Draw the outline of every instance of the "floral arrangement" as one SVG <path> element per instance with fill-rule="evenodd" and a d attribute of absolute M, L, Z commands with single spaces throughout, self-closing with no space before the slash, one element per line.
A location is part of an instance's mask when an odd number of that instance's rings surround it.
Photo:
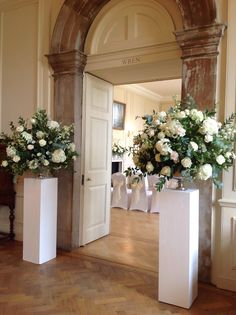
<path fill-rule="evenodd" d="M 38 110 L 30 121 L 30 128 L 27 123 L 21 116 L 18 120 L 18 124 L 16 127 L 12 122 L 10 123 L 11 135 L 3 133 L 0 136 L 0 142 L 6 145 L 6 159 L 2 161 L 1 166 L 11 172 L 16 177 L 29 170 L 37 174 L 45 173 L 45 171 L 52 173 L 56 170 L 67 167 L 78 155 L 75 149 L 75 144 L 71 141 L 73 134 L 73 126 L 63 126 L 59 123 L 49 119 L 45 110 Z"/>
<path fill-rule="evenodd" d="M 112 148 L 112 154 L 116 155 L 121 156 L 126 152 L 128 151 L 127 148 L 124 147 L 116 143 L 113 143 Z"/>
<path fill-rule="evenodd" d="M 142 117 L 144 121 L 144 130 L 134 137 L 134 145 L 131 149 L 133 156 L 133 160 L 136 167 L 132 169 L 127 169 L 127 175 L 141 171 L 143 175 L 148 174 L 157 174 L 161 177 L 156 186 L 157 190 L 161 190 L 167 180 L 168 180 L 178 173 L 184 178 L 188 180 L 196 179 L 205 180 L 212 178 L 215 185 L 219 188 L 221 187 L 220 175 L 223 170 L 227 170 L 232 164 L 235 157 L 234 150 L 235 134 L 235 126 L 234 122 L 235 114 L 233 114 L 222 124 L 216 120 L 216 112 L 207 110 L 201 111 L 196 108 L 196 104 L 192 98 L 188 97 L 185 101 L 176 103 L 168 112 L 157 112 L 153 111 L 153 114 Z"/>

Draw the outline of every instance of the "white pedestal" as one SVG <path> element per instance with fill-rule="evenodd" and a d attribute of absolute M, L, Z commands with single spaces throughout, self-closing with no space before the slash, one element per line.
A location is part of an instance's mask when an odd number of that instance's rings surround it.
<path fill-rule="evenodd" d="M 190 308 L 198 293 L 198 249 L 199 227 L 199 190 L 190 190 L 182 191 L 166 189 L 160 193 L 160 218 L 159 229 L 160 233 L 159 240 L 159 287 L 158 294 L 159 301 L 171 304 L 185 308 Z"/>
<path fill-rule="evenodd" d="M 23 230 L 23 260 L 38 264 L 41 264 L 50 260 L 56 257 L 56 242 L 57 220 L 57 178 L 47 178 L 43 179 L 35 178 L 24 178 L 24 207 Z"/>

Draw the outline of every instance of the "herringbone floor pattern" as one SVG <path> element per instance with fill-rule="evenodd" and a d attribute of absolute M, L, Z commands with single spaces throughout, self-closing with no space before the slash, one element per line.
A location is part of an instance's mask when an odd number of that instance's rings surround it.
<path fill-rule="evenodd" d="M 186 310 L 157 302 L 157 273 L 138 270 L 134 271 L 131 267 L 124 266 L 84 256 L 74 257 L 67 253 L 59 253 L 56 259 L 42 265 L 35 265 L 22 260 L 22 244 L 15 242 L 6 242 L 0 246 L 0 315 L 70 315 L 74 314 L 83 315 L 181 315 L 189 314 L 194 315 L 236 315 L 236 294 L 216 289 L 210 286 L 200 285 L 198 298 L 190 310 Z"/>

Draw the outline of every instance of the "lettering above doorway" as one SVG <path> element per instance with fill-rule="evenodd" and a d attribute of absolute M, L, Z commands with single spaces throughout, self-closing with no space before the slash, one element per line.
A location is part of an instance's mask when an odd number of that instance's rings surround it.
<path fill-rule="evenodd" d="M 124 65 L 129 65 L 134 64 L 141 63 L 142 59 L 141 56 L 131 56 L 133 57 L 129 57 L 121 59 L 121 64 Z"/>

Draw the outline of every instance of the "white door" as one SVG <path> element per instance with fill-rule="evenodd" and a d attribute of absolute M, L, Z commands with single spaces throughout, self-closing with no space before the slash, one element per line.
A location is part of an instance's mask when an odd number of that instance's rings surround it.
<path fill-rule="evenodd" d="M 83 123 L 83 150 L 81 156 L 83 160 L 83 167 L 84 173 L 82 180 L 82 192 L 83 196 L 82 205 L 82 226 L 81 245 L 88 243 L 106 235 L 109 234 L 110 224 L 110 202 L 111 180 L 111 158 L 112 136 L 112 114 L 113 92 L 113 85 L 109 83 L 85 73 L 84 84 Z"/>

